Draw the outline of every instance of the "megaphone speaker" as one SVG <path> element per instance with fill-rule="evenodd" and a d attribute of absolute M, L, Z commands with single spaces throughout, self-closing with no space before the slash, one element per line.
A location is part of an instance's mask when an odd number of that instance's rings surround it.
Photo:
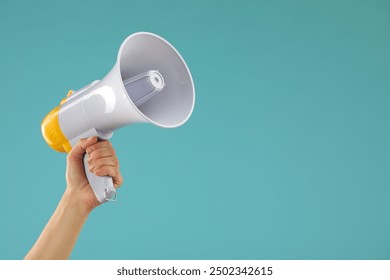
<path fill-rule="evenodd" d="M 116 62 L 112 69 L 102 80 L 98 80 L 76 91 L 70 91 L 65 99 L 45 117 L 41 125 L 42 133 L 47 144 L 57 151 L 62 152 L 69 152 L 74 145 L 82 138 L 96 136 L 102 139 L 109 139 L 115 130 L 126 125 L 137 123 L 148 123 L 165 128 L 175 128 L 185 123 L 191 115 L 194 107 L 195 97 L 194 85 L 190 71 L 181 55 L 169 42 L 155 34 L 143 32 L 133 34 L 126 38 L 120 47 Z M 97 198 L 101 203 L 112 200 L 116 200 L 116 192 L 111 177 L 105 176 L 99 177 L 89 171 L 85 155 L 84 162 L 86 175 Z"/>

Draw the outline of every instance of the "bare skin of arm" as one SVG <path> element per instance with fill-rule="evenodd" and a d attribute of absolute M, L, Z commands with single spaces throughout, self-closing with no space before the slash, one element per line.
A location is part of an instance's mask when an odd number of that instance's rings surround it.
<path fill-rule="evenodd" d="M 99 141 L 96 137 L 85 139 L 81 139 L 68 154 L 67 159 L 66 181 L 67 185 L 66 189 L 55 211 L 36 242 L 24 259 L 68 259 L 72 251 L 81 230 L 90 213 L 99 203 L 94 194 L 85 175 L 83 161 L 84 154 L 87 153 L 88 157 L 89 169 L 99 176 L 111 176 L 113 179 L 114 187 L 117 188 L 121 185 L 123 180 L 119 170 L 119 163 L 114 150 L 109 141 Z"/>

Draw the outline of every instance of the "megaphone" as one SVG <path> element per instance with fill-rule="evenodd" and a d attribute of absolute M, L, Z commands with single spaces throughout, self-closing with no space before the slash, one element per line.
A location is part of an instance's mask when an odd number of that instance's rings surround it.
<path fill-rule="evenodd" d="M 96 136 L 102 139 L 109 139 L 115 130 L 126 125 L 137 123 L 148 123 L 165 128 L 174 128 L 186 123 L 193 111 L 195 99 L 195 91 L 191 74 L 183 58 L 169 42 L 157 35 L 145 32 L 139 32 L 128 36 L 121 45 L 118 53 L 117 60 L 111 71 L 101 80 L 97 80 L 77 91 L 69 91 L 68 95 L 44 119 L 41 126 L 43 136 L 47 144 L 58 152 L 69 152 L 74 145 L 82 138 Z M 86 156 L 84 156 L 84 169 L 90 184 L 99 202 L 103 203 L 107 201 L 116 200 L 116 191 L 113 185 L 112 178 L 108 176 L 99 177 L 88 170 Z"/>

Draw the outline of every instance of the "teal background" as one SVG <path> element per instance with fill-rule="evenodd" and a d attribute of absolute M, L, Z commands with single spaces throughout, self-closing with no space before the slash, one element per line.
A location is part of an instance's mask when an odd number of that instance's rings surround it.
<path fill-rule="evenodd" d="M 118 130 L 112 139 L 120 160 L 125 183 L 120 189 L 118 202 L 101 206 L 92 213 L 81 234 L 72 255 L 72 259 L 390 259 L 390 127 L 390 2 L 377 0 L 285 1 L 69 1 L 0 1 L 1 153 L 0 162 L 2 175 L 0 249 L 0 259 L 21 259 L 30 249 L 53 212 L 65 188 L 65 155 L 54 152 L 45 144 L 40 131 L 40 124 L 45 115 L 64 97 L 69 89 L 78 89 L 96 79 L 101 79 L 113 66 L 121 42 L 131 33 L 145 31 L 156 33 L 170 41 L 182 54 L 191 70 L 196 88 L 196 106 L 190 121 L 176 130 L 160 129 L 150 125 L 135 125 Z"/>

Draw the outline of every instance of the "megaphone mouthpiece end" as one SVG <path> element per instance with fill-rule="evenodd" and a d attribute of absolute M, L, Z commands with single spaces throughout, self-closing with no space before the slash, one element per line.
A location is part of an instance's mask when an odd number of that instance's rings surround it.
<path fill-rule="evenodd" d="M 152 71 L 150 74 L 150 81 L 153 86 L 158 90 L 162 90 L 164 88 L 165 84 L 163 77 L 158 71 Z"/>

